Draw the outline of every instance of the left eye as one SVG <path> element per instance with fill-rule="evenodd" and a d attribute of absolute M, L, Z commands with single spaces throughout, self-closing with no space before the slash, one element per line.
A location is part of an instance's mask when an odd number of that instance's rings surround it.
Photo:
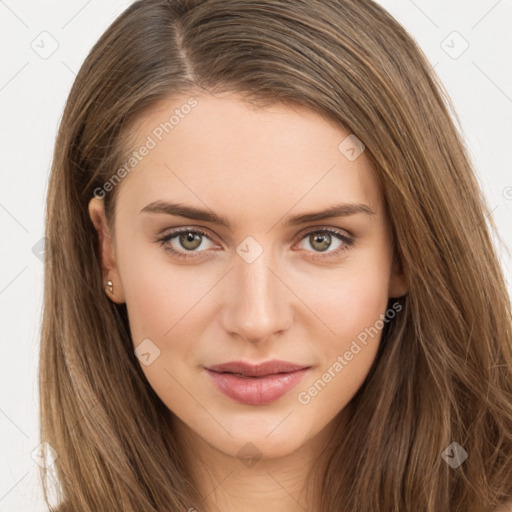
<path fill-rule="evenodd" d="M 354 244 L 354 240 L 340 231 L 329 228 L 312 230 L 299 236 L 296 241 L 306 240 L 314 250 L 315 254 L 311 256 L 313 259 L 320 258 L 325 258 L 338 255 L 343 251 L 347 250 Z M 180 258 L 196 258 L 201 256 L 195 253 L 206 252 L 203 250 L 198 250 L 203 244 L 205 238 L 210 240 L 208 234 L 200 230 L 194 229 L 178 229 L 157 240 L 164 248 L 168 252 Z M 333 241 L 333 236 L 340 242 L 337 248 L 331 251 L 328 251 Z M 172 242 L 174 239 L 178 239 L 181 248 L 177 248 Z"/>
<path fill-rule="evenodd" d="M 315 258 L 324 258 L 339 255 L 342 251 L 346 251 L 352 246 L 354 242 L 352 238 L 336 230 L 326 228 L 318 230 L 310 231 L 300 237 L 300 240 L 306 240 L 309 245 L 315 249 L 315 254 L 311 257 Z M 333 241 L 333 237 L 340 243 L 334 250 L 328 251 Z"/>

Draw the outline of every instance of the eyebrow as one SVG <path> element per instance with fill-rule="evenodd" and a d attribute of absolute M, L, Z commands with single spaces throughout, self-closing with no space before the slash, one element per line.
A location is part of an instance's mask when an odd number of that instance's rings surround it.
<path fill-rule="evenodd" d="M 178 203 L 174 203 L 158 200 L 149 204 L 140 211 L 140 213 L 164 214 L 183 217 L 212 223 L 232 229 L 230 222 L 224 217 L 208 211 Z M 341 203 L 330 207 L 321 211 L 301 214 L 290 217 L 283 223 L 284 227 L 294 226 L 309 222 L 338 217 L 344 217 L 362 213 L 371 216 L 376 214 L 368 205 L 360 203 Z"/>

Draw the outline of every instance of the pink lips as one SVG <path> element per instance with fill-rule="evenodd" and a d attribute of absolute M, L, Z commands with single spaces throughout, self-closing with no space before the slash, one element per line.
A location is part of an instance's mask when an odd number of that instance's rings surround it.
<path fill-rule="evenodd" d="M 296 386 L 310 367 L 282 361 L 275 360 L 256 365 L 251 365 L 242 361 L 236 361 L 219 365 L 211 366 L 206 369 L 217 389 L 230 398 L 240 403 L 250 405 L 262 405 L 270 403 L 278 399 Z"/>

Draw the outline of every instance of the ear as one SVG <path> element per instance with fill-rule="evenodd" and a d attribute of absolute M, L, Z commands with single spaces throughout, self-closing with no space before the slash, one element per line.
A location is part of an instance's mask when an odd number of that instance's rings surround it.
<path fill-rule="evenodd" d="M 399 261 L 397 257 L 393 257 L 393 261 L 390 279 L 388 292 L 389 298 L 398 298 L 403 296 L 408 293 L 408 285 L 405 273 L 403 271 L 402 266 Z"/>
<path fill-rule="evenodd" d="M 90 217 L 98 234 L 99 244 L 103 274 L 102 276 L 105 292 L 112 301 L 121 304 L 125 302 L 124 293 L 117 266 L 114 244 L 108 226 L 104 208 L 104 201 L 94 196 L 90 201 L 88 207 Z M 106 285 L 108 280 L 112 281 L 112 285 L 113 292 L 111 293 Z"/>

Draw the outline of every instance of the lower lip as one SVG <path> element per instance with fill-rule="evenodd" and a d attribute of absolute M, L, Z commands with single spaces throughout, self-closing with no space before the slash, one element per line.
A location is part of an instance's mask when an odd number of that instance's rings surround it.
<path fill-rule="evenodd" d="M 292 372 L 270 375 L 265 377 L 251 378 L 241 377 L 233 374 L 216 372 L 207 370 L 212 379 L 214 384 L 224 395 L 240 403 L 250 405 L 261 405 L 268 404 L 277 400 L 287 393 L 297 385 L 309 368 Z"/>

